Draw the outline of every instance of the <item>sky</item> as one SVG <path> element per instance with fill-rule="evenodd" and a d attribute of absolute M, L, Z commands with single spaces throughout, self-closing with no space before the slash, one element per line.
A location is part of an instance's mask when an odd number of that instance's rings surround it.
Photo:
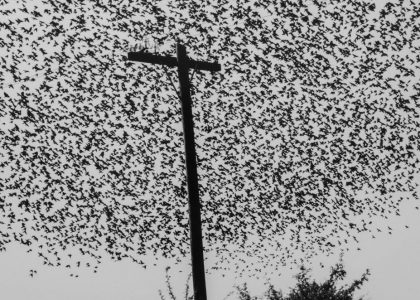
<path fill-rule="evenodd" d="M 54 300 L 58 299 L 105 300 L 121 299 L 134 300 L 146 299 L 151 300 L 161 300 L 157 290 L 161 289 L 164 296 L 170 300 L 165 281 L 165 268 L 172 265 L 169 274 L 176 299 L 184 299 L 185 286 L 189 270 L 188 260 L 176 266 L 171 261 L 149 257 L 150 264 L 157 262 L 158 266 L 145 269 L 127 260 L 118 262 L 107 260 L 100 266 L 97 273 L 87 270 L 81 272 L 78 278 L 70 277 L 70 270 L 42 266 L 41 260 L 31 253 L 26 253 L 23 247 L 16 245 L 11 245 L 6 252 L 0 252 L 0 286 L 3 298 L 13 300 Z M 369 279 L 355 295 L 364 296 L 366 300 L 393 300 L 398 299 L 417 300 L 420 292 L 418 269 L 420 269 L 420 215 L 414 208 L 416 201 L 408 201 L 403 206 L 400 217 L 388 223 L 394 230 L 392 236 L 385 232 L 378 233 L 375 240 L 369 237 L 361 238 L 360 243 L 352 245 L 362 250 L 354 249 L 344 254 L 343 261 L 348 274 L 344 283 L 350 283 L 352 279 L 358 279 L 368 267 L 372 273 Z M 206 275 L 208 300 L 224 299 L 233 290 L 235 285 L 240 285 L 246 282 L 252 296 L 260 296 L 265 292 L 267 280 L 234 276 L 232 272 L 223 277 L 214 272 Z M 311 276 L 320 283 L 327 278 L 329 268 L 339 261 L 339 252 L 330 257 L 320 256 L 313 259 Z M 295 267 L 292 269 L 280 270 L 280 276 L 277 272 L 267 278 L 277 289 L 287 292 L 297 281 L 293 277 L 299 270 Z M 29 268 L 37 268 L 38 272 L 33 277 L 29 276 Z M 212 255 L 207 255 L 206 266 L 211 265 Z M 235 299 L 236 294 L 232 294 L 229 299 Z M 408 229 L 401 224 L 409 225 Z M 319 267 L 321 262 L 325 268 Z"/>
<path fill-rule="evenodd" d="M 5 299 L 17 300 L 24 299 L 128 299 L 160 299 L 157 292 L 160 288 L 166 296 L 164 271 L 167 266 L 172 266 L 170 271 L 176 291 L 177 299 L 181 299 L 189 269 L 188 260 L 177 266 L 173 266 L 173 262 L 161 258 L 156 262 L 157 266 L 153 267 L 154 257 L 147 257 L 150 266 L 146 270 L 126 259 L 120 262 L 111 261 L 104 252 L 105 261 L 100 265 L 97 273 L 81 269 L 77 278 L 70 276 L 70 271 L 65 268 L 43 267 L 41 259 L 33 253 L 27 253 L 22 246 L 12 243 L 7 246 L 7 251 L 0 252 L 0 288 Z M 418 211 L 413 208 L 417 205 L 414 200 L 404 202 L 401 216 L 382 225 L 394 228 L 392 235 L 385 232 L 375 234 L 376 238 L 372 240 L 371 235 L 361 235 L 360 244 L 349 244 L 350 250 L 344 254 L 344 262 L 350 280 L 359 278 L 366 268 L 370 269 L 372 274 L 358 295 L 365 295 L 366 299 L 377 300 L 397 299 L 418 299 L 420 288 L 417 283 L 419 279 L 420 260 L 418 256 L 420 252 L 420 219 Z M 261 279 L 244 277 L 236 279 L 231 272 L 222 277 L 218 274 L 208 274 L 207 279 L 208 300 L 223 299 L 232 289 L 235 284 L 247 283 L 253 296 L 263 294 L 265 280 L 270 280 L 273 285 L 285 291 L 294 284 L 293 276 L 299 270 L 295 267 L 291 269 L 280 269 L 271 278 Z M 313 277 L 318 280 L 324 280 L 331 265 L 338 261 L 339 253 L 335 253 L 331 258 L 320 254 L 308 263 L 313 263 Z M 161 171 L 167 167 L 161 157 L 157 156 L 155 167 Z M 206 257 L 206 267 L 211 266 L 215 261 L 215 254 L 209 253 Z M 94 167 L 87 171 L 93 177 L 100 175 Z M 163 112 L 170 113 L 169 109 L 163 104 L 157 108 Z M 376 1 L 378 11 L 386 1 Z M 30 268 L 38 271 L 33 277 L 29 276 Z M 8 176 L 10 171 L 2 171 L 2 179 Z M 42 84 L 37 78 L 32 86 Z M 14 81 L 10 74 L 6 74 L 8 80 Z M 2 47 L 1 53 L 8 53 Z M 122 130 L 115 134 L 120 136 Z M 141 114 L 146 118 L 144 110 Z M 158 181 L 150 181 L 152 185 Z M 319 267 L 320 262 L 325 268 Z M 378 224 L 383 221 L 378 218 Z M 95 74 L 100 76 L 109 74 Z M 30 50 L 23 48 L 24 52 Z M 408 230 L 404 225 L 409 225 Z M 29 72 L 33 71 L 29 66 Z M 152 187 L 150 191 L 156 191 Z M 419 183 L 420 178 L 416 178 Z"/>

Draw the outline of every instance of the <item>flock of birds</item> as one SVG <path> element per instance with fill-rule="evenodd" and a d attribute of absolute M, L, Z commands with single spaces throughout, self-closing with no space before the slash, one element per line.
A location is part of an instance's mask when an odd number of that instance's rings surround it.
<path fill-rule="evenodd" d="M 236 270 L 254 269 L 258 272 L 270 265 L 280 267 L 289 263 L 299 263 L 298 252 L 304 260 L 316 254 L 348 248 L 361 232 L 376 232 L 374 218 L 399 214 L 399 205 L 403 199 L 418 199 L 420 64 L 419 4 L 414 1 L 394 1 L 379 9 L 370 1 L 295 0 L 267 1 L 159 2 L 99 1 L 17 1 L 1 4 L 0 76 L 0 250 L 6 250 L 9 243 L 19 242 L 38 254 L 47 265 L 72 268 L 84 265 L 97 269 L 105 254 L 116 260 L 128 258 L 144 266 L 143 257 L 149 253 L 180 259 L 189 253 L 188 213 L 180 106 L 170 81 L 177 81 L 176 70 L 154 65 L 130 63 L 124 60 L 129 47 L 148 35 L 161 45 L 181 39 L 194 59 L 218 59 L 223 71 L 214 74 L 198 71 L 193 81 L 193 104 L 205 252 L 218 254 L 215 269 L 223 269 L 226 262 L 236 262 Z M 174 44 L 161 48 L 161 54 L 174 55 Z"/>

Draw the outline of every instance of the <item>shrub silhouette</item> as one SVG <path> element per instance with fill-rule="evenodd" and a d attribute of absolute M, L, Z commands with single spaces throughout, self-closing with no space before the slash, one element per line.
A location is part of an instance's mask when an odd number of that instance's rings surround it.
<path fill-rule="evenodd" d="M 341 261 L 332 268 L 328 280 L 320 284 L 311 279 L 309 275 L 310 269 L 301 266 L 301 271 L 296 276 L 298 281 L 295 287 L 291 289 L 291 290 L 287 296 L 283 296 L 282 292 L 274 289 L 273 285 L 270 284 L 268 289 L 261 299 L 268 300 L 353 300 L 353 295 L 356 289 L 360 289 L 364 282 L 368 280 L 370 273 L 368 269 L 366 271 L 359 280 L 355 280 L 351 285 L 338 288 L 337 283 L 344 279 L 347 273 L 344 269 L 342 261 Z M 239 295 L 239 300 L 256 300 L 260 298 L 256 297 L 251 297 L 248 291 L 246 284 L 241 287 L 239 286 L 236 287 Z"/>
<path fill-rule="evenodd" d="M 336 266 L 332 268 L 329 279 L 326 282 L 319 284 L 312 280 L 312 282 L 308 274 L 309 270 L 302 268 L 300 273 L 297 276 L 298 281 L 297 285 L 284 300 L 353 300 L 353 294 L 356 289 L 360 289 L 364 282 L 367 281 L 368 274 L 370 274 L 368 269 L 359 280 L 355 280 L 351 285 L 339 288 L 337 286 L 338 281 L 340 281 L 344 279 L 347 273 L 344 269 L 342 262 L 336 264 Z"/>
<path fill-rule="evenodd" d="M 170 281 L 170 276 L 168 272 L 170 268 L 171 267 L 166 267 L 165 272 L 166 270 L 166 283 L 170 300 L 176 300 Z M 190 287 L 189 282 L 191 278 L 192 274 L 190 273 L 187 279 L 185 292 L 184 296 L 184 300 L 194 300 L 194 297 L 191 295 L 189 295 Z M 162 300 L 166 300 L 161 290 L 159 288 L 159 295 L 161 299 Z"/>
<path fill-rule="evenodd" d="M 311 279 L 309 273 L 311 270 L 302 266 L 299 273 L 295 276 L 298 282 L 294 288 L 292 288 L 288 295 L 284 297 L 281 290 L 275 290 L 274 286 L 270 284 L 267 290 L 262 297 L 252 296 L 250 294 L 246 283 L 240 286 L 235 287 L 237 292 L 238 300 L 324 300 L 353 300 L 353 295 L 356 289 L 360 289 L 364 282 L 367 281 L 370 273 L 368 268 L 364 274 L 363 273 L 360 279 L 353 281 L 349 286 L 337 287 L 338 282 L 343 280 L 346 277 L 347 273 L 344 269 L 344 267 L 341 259 L 331 270 L 329 277 L 324 283 L 318 283 Z M 166 281 L 169 295 L 171 300 L 176 300 L 170 282 L 170 278 L 167 267 L 166 272 Z M 190 289 L 189 282 L 191 275 L 191 273 L 187 280 L 185 295 L 183 300 L 194 300 L 193 296 L 189 294 Z M 161 300 L 166 300 L 160 289 L 159 293 Z M 226 300 L 233 294 L 233 291 L 223 299 Z"/>

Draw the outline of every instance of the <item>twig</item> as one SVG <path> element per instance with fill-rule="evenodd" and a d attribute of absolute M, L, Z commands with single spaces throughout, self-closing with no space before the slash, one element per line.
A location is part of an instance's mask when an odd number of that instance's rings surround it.
<path fill-rule="evenodd" d="M 172 300 L 176 300 L 176 299 L 173 292 L 170 282 L 170 277 L 168 272 L 169 268 L 168 266 L 166 269 L 166 280 L 169 294 L 172 299 Z"/>
<path fill-rule="evenodd" d="M 192 274 L 191 272 L 188 276 L 186 286 L 185 296 L 185 300 L 188 300 L 189 288 L 189 284 L 188 284 L 190 279 L 192 275 Z"/>

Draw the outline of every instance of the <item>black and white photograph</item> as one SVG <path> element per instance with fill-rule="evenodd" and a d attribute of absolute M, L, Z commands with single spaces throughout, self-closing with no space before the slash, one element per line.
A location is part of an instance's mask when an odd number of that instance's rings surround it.
<path fill-rule="evenodd" d="M 420 0 L 0 0 L 0 300 L 420 300 Z"/>

